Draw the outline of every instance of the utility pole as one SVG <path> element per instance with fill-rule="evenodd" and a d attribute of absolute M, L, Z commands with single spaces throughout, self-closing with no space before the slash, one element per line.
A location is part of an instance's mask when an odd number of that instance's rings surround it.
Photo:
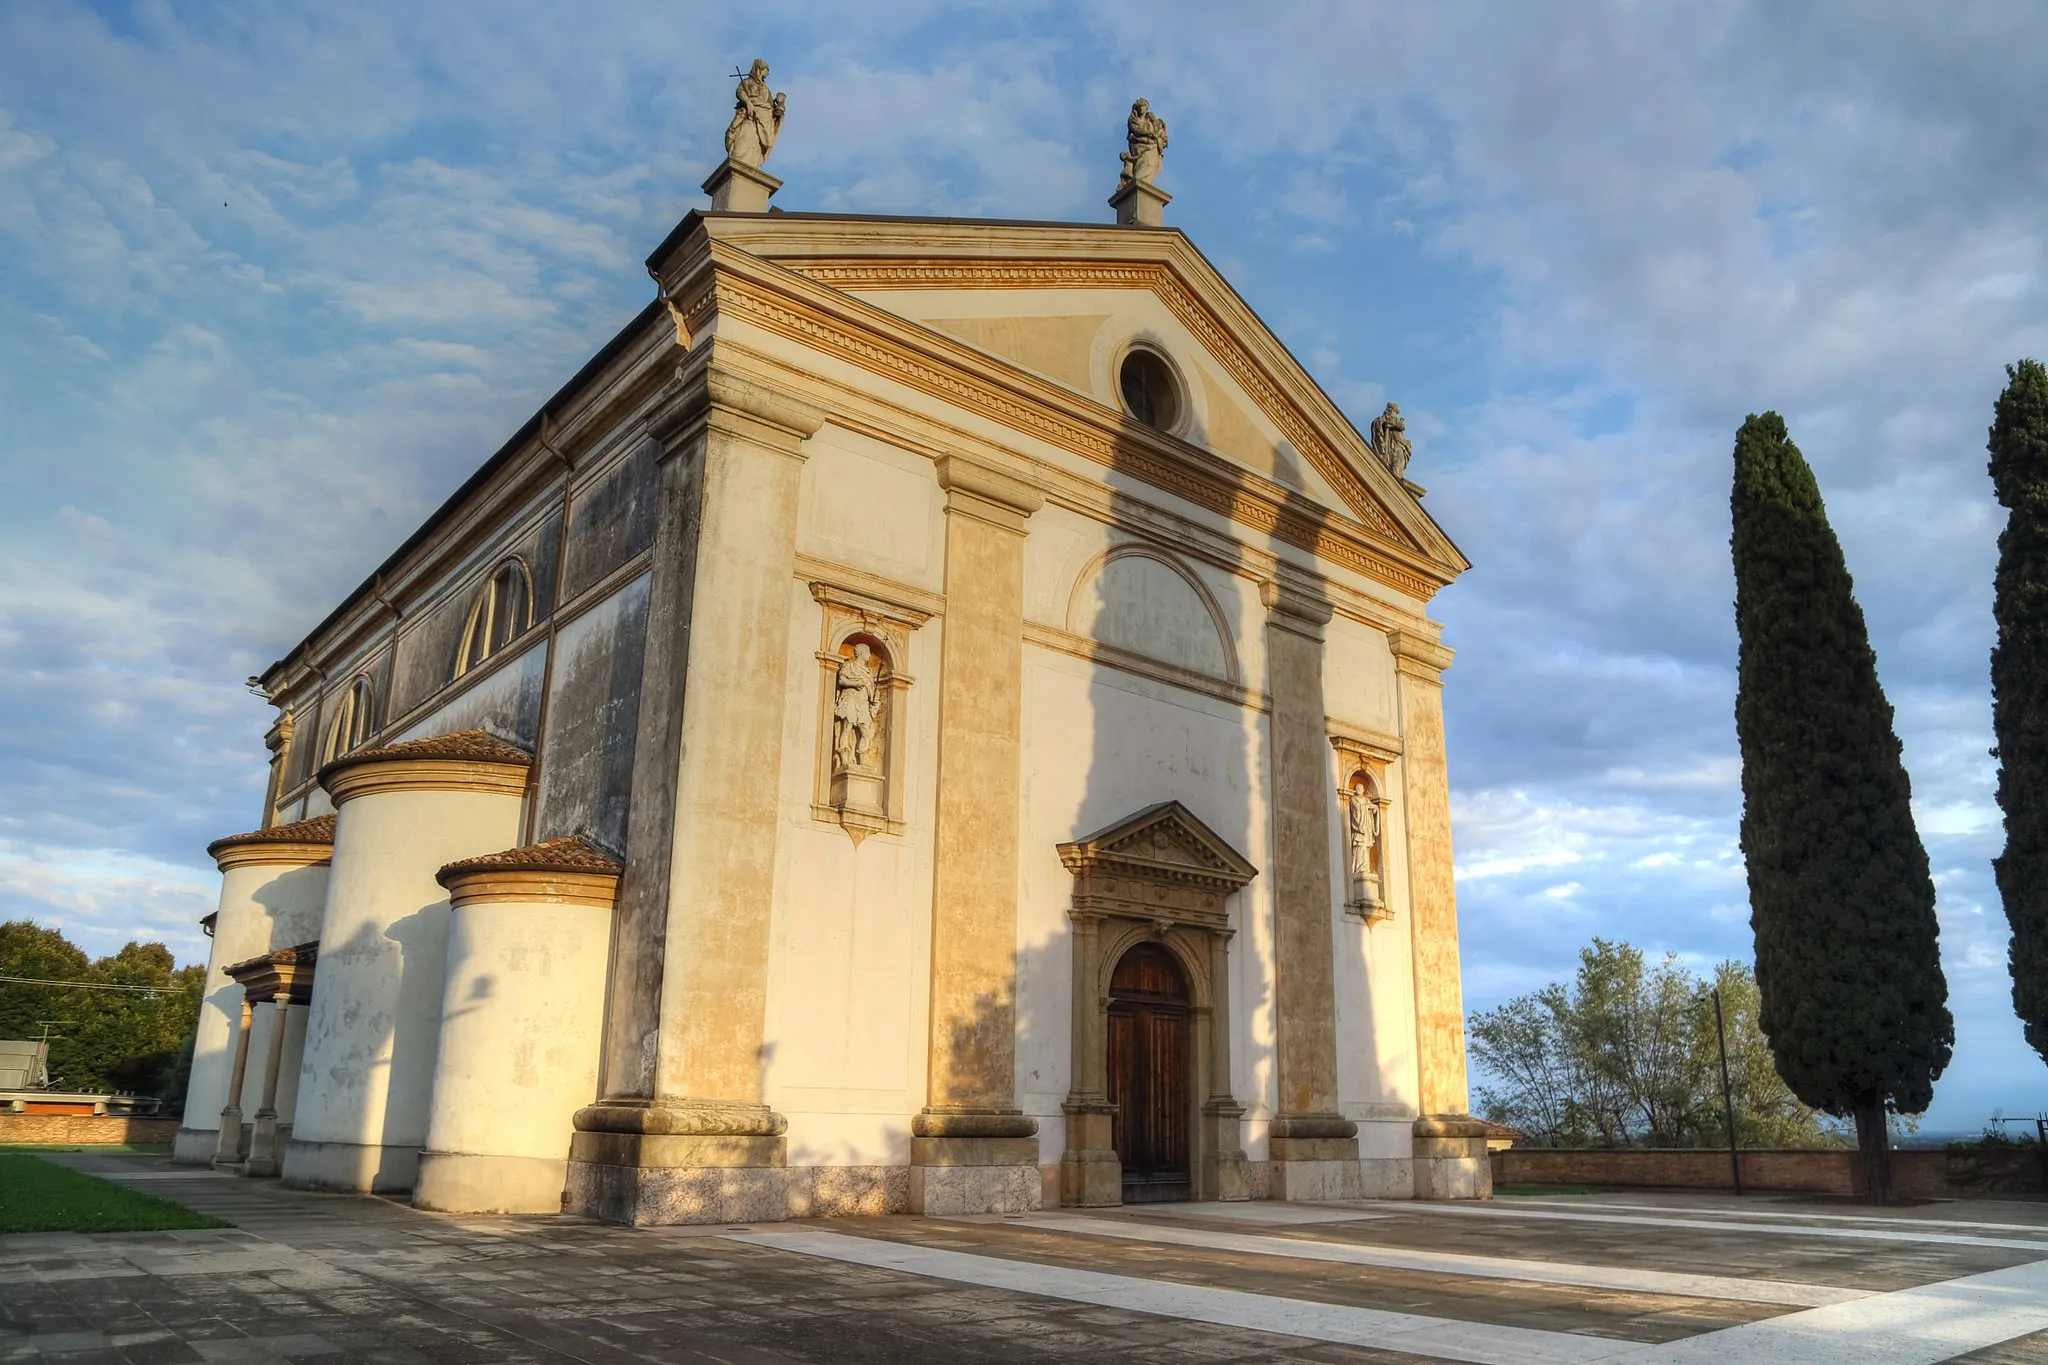
<path fill-rule="evenodd" d="M 1737 1134 L 1732 1107 L 1732 1089 L 1727 1059 L 1722 1003 L 1719 988 L 1712 989 L 1724 1106 L 1724 1119 L 1727 1131 L 1732 1185 L 1735 1194 L 1740 1196 L 1742 1191 Z"/>

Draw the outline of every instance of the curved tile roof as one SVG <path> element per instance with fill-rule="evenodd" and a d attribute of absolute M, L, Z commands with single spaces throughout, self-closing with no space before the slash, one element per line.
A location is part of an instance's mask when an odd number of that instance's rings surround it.
<path fill-rule="evenodd" d="M 618 876 L 622 866 L 612 855 L 580 836 L 570 836 L 448 863 L 436 875 L 443 886 L 466 873 L 475 871 L 564 872 Z"/>
<path fill-rule="evenodd" d="M 333 844 L 337 817 L 330 813 L 315 818 L 224 837 L 207 845 L 208 856 L 218 856 L 220 851 L 234 847 L 267 844 Z"/>

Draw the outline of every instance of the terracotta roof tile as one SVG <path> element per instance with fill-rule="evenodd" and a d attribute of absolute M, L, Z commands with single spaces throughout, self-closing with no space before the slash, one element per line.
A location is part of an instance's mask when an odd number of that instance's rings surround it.
<path fill-rule="evenodd" d="M 608 853 L 580 836 L 570 836 L 448 863 L 436 875 L 443 886 L 464 873 L 481 870 L 536 872 L 558 871 L 617 876 L 621 870 L 619 862 Z"/>
<path fill-rule="evenodd" d="M 232 847 L 267 844 L 333 844 L 337 817 L 331 813 L 311 819 L 224 837 L 209 844 L 207 848 L 209 856 L 217 856 L 220 851 Z"/>
<path fill-rule="evenodd" d="M 317 961 L 319 942 L 316 941 L 262 954 L 228 966 L 222 970 L 232 978 L 248 970 L 266 965 L 292 965 L 311 966 Z"/>
<path fill-rule="evenodd" d="M 321 770 L 322 775 L 342 767 L 364 763 L 418 759 L 446 759 L 525 766 L 531 766 L 532 754 L 481 729 L 469 729 L 448 734 L 355 751 L 327 763 Z"/>

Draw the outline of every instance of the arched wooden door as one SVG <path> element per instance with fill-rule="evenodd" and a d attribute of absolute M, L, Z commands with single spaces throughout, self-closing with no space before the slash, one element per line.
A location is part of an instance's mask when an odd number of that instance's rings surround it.
<path fill-rule="evenodd" d="M 1135 946 L 1120 959 L 1112 976 L 1107 1030 L 1108 1098 L 1113 1107 L 1112 1143 L 1122 1167 L 1122 1198 L 1128 1203 L 1191 1199 L 1190 1141 L 1192 1052 L 1189 992 L 1178 963 L 1167 950 L 1150 943 Z"/>

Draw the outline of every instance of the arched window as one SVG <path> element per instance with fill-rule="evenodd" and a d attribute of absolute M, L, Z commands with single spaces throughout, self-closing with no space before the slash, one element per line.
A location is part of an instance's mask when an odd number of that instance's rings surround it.
<path fill-rule="evenodd" d="M 359 676 L 351 682 L 340 698 L 327 738 L 322 762 L 330 762 L 360 748 L 367 741 L 375 726 L 375 687 L 369 676 Z"/>
<path fill-rule="evenodd" d="M 533 624 L 533 590 L 529 570 L 516 556 L 502 563 L 479 592 L 470 612 L 456 660 L 455 676 L 459 677 L 482 662 Z"/>

